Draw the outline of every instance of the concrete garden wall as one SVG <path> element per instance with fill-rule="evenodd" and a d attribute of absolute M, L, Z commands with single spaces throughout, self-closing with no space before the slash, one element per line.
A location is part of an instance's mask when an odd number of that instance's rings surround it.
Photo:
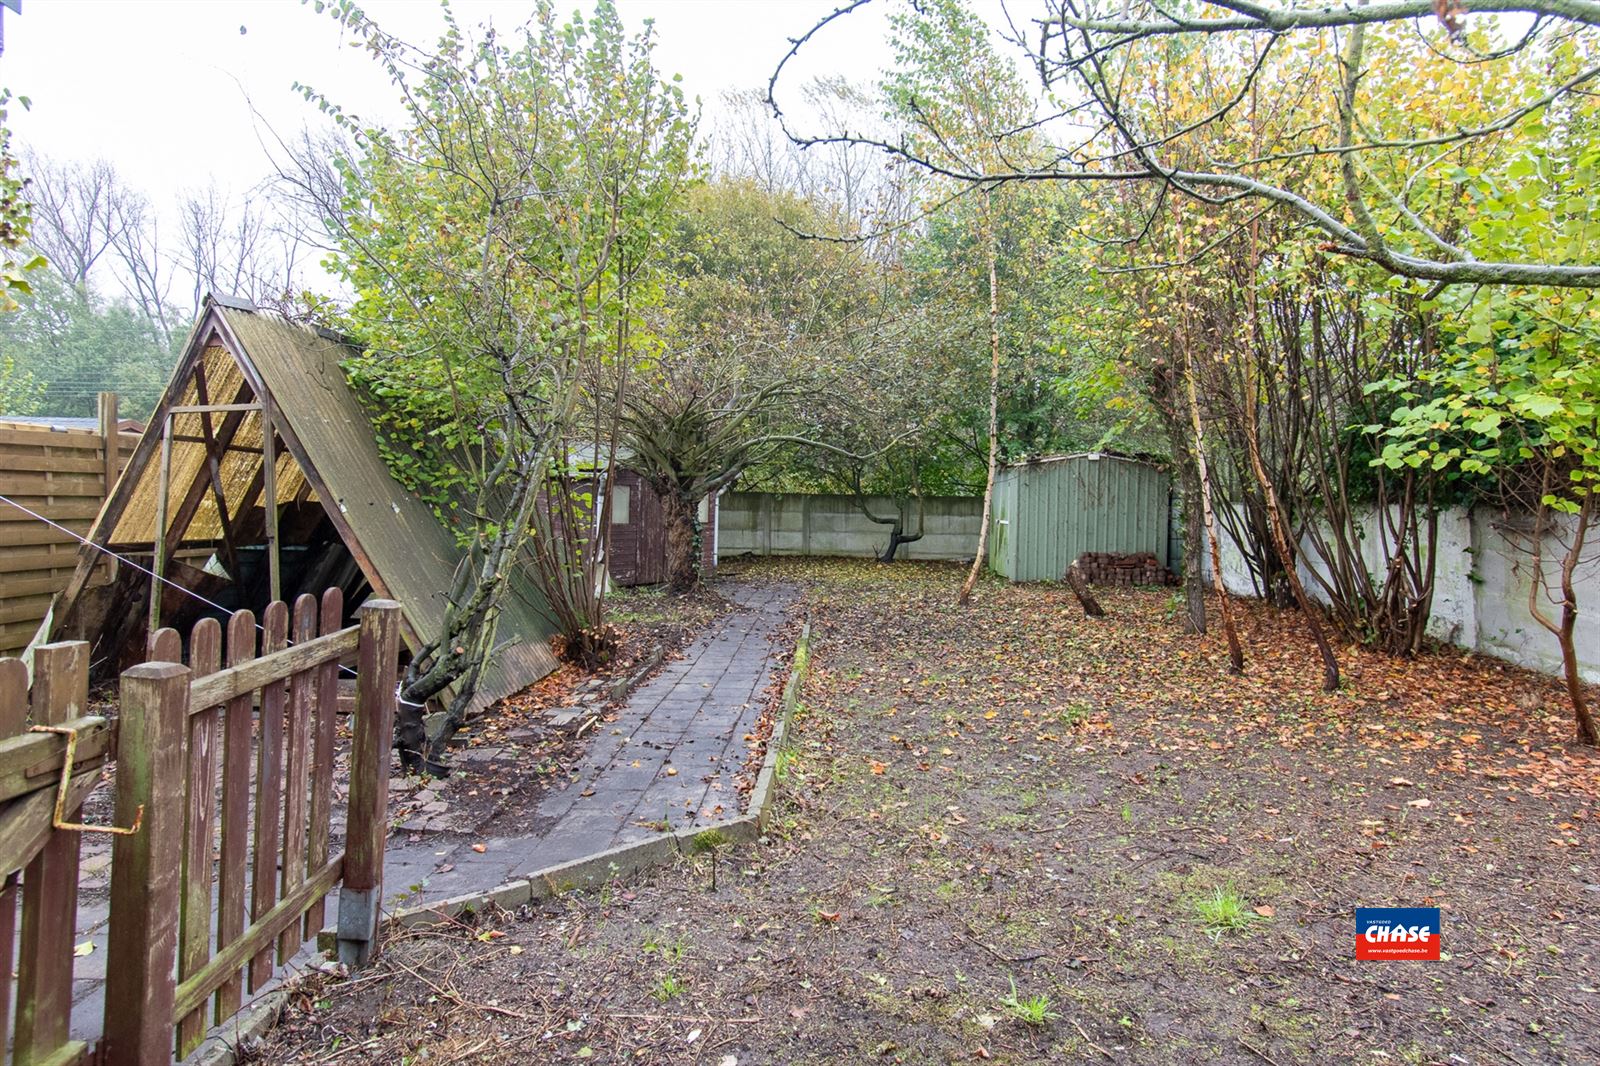
<path fill-rule="evenodd" d="M 1457 506 L 1441 514 L 1439 521 L 1437 575 L 1429 633 L 1437 639 L 1555 675 L 1562 669 L 1556 638 L 1536 622 L 1528 612 L 1528 595 L 1532 577 L 1524 530 L 1531 528 L 1531 520 L 1514 520 L 1509 540 L 1506 517 L 1483 507 L 1471 511 Z M 1600 537 L 1591 536 L 1592 545 L 1578 571 L 1576 585 L 1580 614 L 1575 636 L 1582 673 L 1588 682 L 1600 682 Z M 1255 591 L 1242 557 L 1230 537 L 1222 536 L 1223 579 L 1230 592 L 1253 596 Z M 1553 536 L 1546 542 L 1545 578 L 1552 588 L 1558 588 L 1561 546 Z M 1374 516 L 1365 523 L 1368 569 L 1377 570 L 1382 552 Z M 1320 585 L 1311 577 L 1309 550 L 1301 556 L 1301 575 L 1309 594 L 1325 601 Z M 1546 601 L 1548 617 L 1558 618 L 1559 608 Z"/>
<path fill-rule="evenodd" d="M 861 514 L 853 497 L 839 495 L 730 492 L 721 496 L 717 542 L 719 560 L 743 554 L 874 557 L 881 552 L 888 542 L 890 527 L 873 523 Z M 923 539 L 903 546 L 899 557 L 916 560 L 970 560 L 976 552 L 982 507 L 981 498 L 935 497 L 924 500 L 922 525 L 918 525 L 918 508 L 914 502 L 899 503 L 887 497 L 868 497 L 867 505 L 875 515 L 887 517 L 900 512 L 907 534 L 922 529 Z"/>

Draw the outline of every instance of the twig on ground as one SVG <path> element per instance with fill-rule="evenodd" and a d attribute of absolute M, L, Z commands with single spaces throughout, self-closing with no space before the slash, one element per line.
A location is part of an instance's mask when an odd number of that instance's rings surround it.
<path fill-rule="evenodd" d="M 493 1013 L 519 1020 L 527 1020 L 528 1016 L 522 1013 L 492 1005 L 472 1002 L 452 991 L 446 989 L 435 983 L 412 967 L 397 959 L 390 959 L 394 964 L 405 970 L 415 978 L 429 987 L 437 994 L 466 1009 Z"/>
<path fill-rule="evenodd" d="M 1089 1047 L 1106 1058 L 1114 1061 L 1114 1056 L 1104 1048 L 1094 1042 L 1076 1019 L 1072 1019 L 1072 1025 Z"/>
<path fill-rule="evenodd" d="M 1263 1060 L 1271 1066 L 1281 1066 L 1276 1061 L 1262 1049 L 1254 1045 L 1241 1036 L 1236 1038 L 1237 1042 L 1244 1048 Z"/>
<path fill-rule="evenodd" d="M 980 948 L 998 960 L 1010 964 L 1018 964 L 1035 961 L 1048 956 L 1049 952 L 1041 950 L 1024 956 L 1014 957 L 1007 956 L 971 935 L 965 934 L 958 934 L 963 939 Z"/>

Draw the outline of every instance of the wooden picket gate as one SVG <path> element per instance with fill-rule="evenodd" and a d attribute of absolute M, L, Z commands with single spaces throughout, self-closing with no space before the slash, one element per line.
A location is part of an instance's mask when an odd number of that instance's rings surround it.
<path fill-rule="evenodd" d="M 20 660 L 0 658 L 0 857 L 5 882 L 0 890 L 0 1020 L 8 1016 L 15 960 L 16 1015 L 12 1029 L 13 1061 L 20 1064 L 71 1063 L 85 1055 L 86 1045 L 69 1039 L 79 864 L 79 833 L 54 829 L 56 821 L 78 821 L 81 805 L 99 778 L 99 769 L 114 746 L 114 733 L 104 718 L 86 715 L 89 645 L 76 642 L 41 646 L 35 650 L 36 678 L 30 695 L 27 670 Z M 72 773 L 63 776 L 69 745 L 72 750 Z M 21 904 L 20 943 L 16 923 Z"/>
<path fill-rule="evenodd" d="M 58 732 L 28 732 L 26 675 L 16 660 L 0 660 L 0 737 L 0 786 L 0 854 L 8 876 L 0 896 L 0 936 L 11 936 L 21 867 L 22 919 L 13 1056 L 16 1063 L 74 1063 L 87 1058 L 92 1049 L 68 1039 L 80 838 L 76 813 L 107 757 L 116 757 L 114 826 L 136 829 L 113 839 L 103 1038 L 91 1053 L 109 1066 L 167 1063 L 197 1046 L 210 1026 L 231 1016 L 324 924 L 324 896 L 339 885 L 339 959 L 355 967 L 370 960 L 377 936 L 399 633 L 398 604 L 368 600 L 357 626 L 339 629 L 343 602 L 336 588 L 322 598 L 300 596 L 292 612 L 280 601 L 264 610 L 259 627 L 250 612 L 235 613 L 226 630 L 209 618 L 193 628 L 186 667 L 178 633 L 162 629 L 150 640 L 152 661 L 123 673 L 117 727 L 84 715 L 88 645 L 73 643 L 36 648 L 31 720 Z M 351 727 L 350 774 L 343 852 L 331 853 L 339 660 L 355 653 L 358 691 Z M 73 749 L 73 773 L 55 799 L 68 747 Z M 9 940 L 0 954 L 8 971 L 13 954 Z"/>

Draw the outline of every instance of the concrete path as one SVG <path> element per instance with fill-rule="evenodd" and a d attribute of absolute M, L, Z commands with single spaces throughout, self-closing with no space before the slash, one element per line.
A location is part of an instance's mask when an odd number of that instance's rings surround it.
<path fill-rule="evenodd" d="M 410 906 L 489 889 L 537 869 L 600 852 L 610 847 L 738 815 L 740 799 L 734 782 L 749 753 L 748 736 L 762 712 L 762 692 L 773 679 L 775 661 L 783 650 L 773 639 L 795 594 L 791 587 L 728 585 L 718 589 L 738 606 L 632 694 L 614 722 L 604 724 L 592 740 L 577 781 L 545 797 L 524 834 L 484 839 L 438 838 L 388 849 L 385 870 L 385 904 Z"/>
<path fill-rule="evenodd" d="M 485 839 L 457 834 L 426 834 L 421 843 L 391 845 L 385 857 L 385 910 L 495 888 L 521 874 L 660 833 L 663 821 L 676 830 L 738 814 L 740 800 L 734 780 L 748 753 L 747 737 L 762 711 L 761 693 L 771 681 L 780 648 L 773 639 L 796 592 L 786 587 L 728 584 L 718 589 L 738 606 L 631 695 L 615 722 L 605 724 L 592 740 L 578 780 L 546 796 L 525 835 Z M 84 954 L 75 959 L 71 1035 L 93 1041 L 100 1033 L 105 975 L 111 841 L 101 833 L 84 835 L 76 932 Z M 285 973 L 314 964 L 314 945 L 307 944 Z M 329 916 L 337 912 L 337 889 L 329 898 Z M 483 854 L 472 850 L 473 842 L 487 845 Z"/>

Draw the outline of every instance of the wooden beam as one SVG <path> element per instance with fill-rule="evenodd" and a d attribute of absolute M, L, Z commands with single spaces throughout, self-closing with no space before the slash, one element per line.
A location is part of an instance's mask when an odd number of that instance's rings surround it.
<path fill-rule="evenodd" d="M 124 469 L 129 476 L 119 477 L 115 489 L 104 501 L 85 539 L 95 545 L 103 545 L 111 538 L 121 517 L 134 496 L 142 472 L 156 450 L 161 436 L 150 431 L 151 427 L 163 421 L 185 386 L 196 364 L 202 360 L 205 347 L 199 340 L 217 334 L 214 323 L 210 332 L 205 328 L 208 322 L 202 322 L 191 335 L 189 344 Z M 83 545 L 79 551 L 77 568 L 53 604 L 49 617 L 49 631 L 40 636 L 47 641 L 69 621 L 74 607 L 95 568 L 104 561 L 104 553 Z M 220 317 L 214 310 L 208 313 L 208 320 Z"/>
<path fill-rule="evenodd" d="M 220 476 L 220 464 L 223 457 L 213 430 L 212 415 L 209 411 L 201 412 L 202 430 L 206 448 L 206 466 L 209 472 L 212 493 L 215 500 L 219 518 L 219 526 L 223 543 L 225 565 L 231 574 L 237 575 L 237 558 L 229 527 L 229 514 Z M 197 398 L 204 403 L 209 401 L 208 386 L 204 364 L 196 368 Z"/>
<path fill-rule="evenodd" d="M 238 403 L 218 404 L 203 403 L 191 405 L 181 405 L 170 408 L 170 414 L 191 414 L 230 413 L 234 412 L 245 413 L 262 410 L 262 405 L 256 402 L 242 402 Z"/>
<path fill-rule="evenodd" d="M 278 536 L 278 505 L 276 489 L 275 413 L 269 405 L 262 411 L 263 451 L 263 506 L 265 510 L 265 532 L 269 579 L 269 601 L 281 600 L 280 568 Z"/>
<path fill-rule="evenodd" d="M 169 486 L 171 459 L 171 416 L 169 412 L 163 420 L 161 453 L 158 477 L 155 525 L 153 533 L 154 554 L 150 584 L 150 597 L 148 619 L 148 631 L 154 634 L 159 627 L 162 577 L 165 568 Z"/>
<path fill-rule="evenodd" d="M 180 504 L 167 539 L 167 554 L 172 554 L 177 548 L 204 500 L 208 487 L 206 478 L 197 475 Z M 224 447 L 230 445 L 249 412 L 236 411 L 228 413 L 217 430 L 216 439 Z M 243 383 L 236 395 L 250 395 L 249 386 Z M 220 518 L 225 525 L 228 517 L 225 511 Z"/>
<path fill-rule="evenodd" d="M 359 642 L 359 628 L 352 626 L 337 632 L 300 643 L 224 669 L 191 682 L 190 705 L 194 711 L 217 706 L 234 698 L 254 691 L 275 680 L 281 680 L 298 671 L 315 667 L 323 663 L 337 660 L 356 650 Z"/>
<path fill-rule="evenodd" d="M 313 903 L 327 894 L 339 881 L 343 872 L 344 855 L 340 854 L 311 875 L 308 879 L 252 923 L 242 937 L 230 942 L 204 966 L 177 986 L 174 1002 L 174 1020 L 201 1008 L 209 995 L 223 984 L 256 953 L 272 943 L 279 934 L 290 928 Z"/>

